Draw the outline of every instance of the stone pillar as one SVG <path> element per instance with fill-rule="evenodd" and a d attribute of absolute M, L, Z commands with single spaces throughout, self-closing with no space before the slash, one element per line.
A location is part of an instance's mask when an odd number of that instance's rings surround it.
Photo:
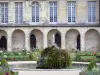
<path fill-rule="evenodd" d="M 47 46 L 47 33 L 43 32 L 44 36 L 43 34 L 43 48 L 46 48 Z"/>
<path fill-rule="evenodd" d="M 25 36 L 25 47 L 28 52 L 30 49 L 30 36 L 31 35 L 27 34 Z"/>
<path fill-rule="evenodd" d="M 61 48 L 64 49 L 65 49 L 65 37 L 66 33 L 64 32 L 62 32 L 61 35 Z"/>
<path fill-rule="evenodd" d="M 84 51 L 85 49 L 85 33 L 82 33 L 80 34 L 81 38 L 80 36 L 81 42 L 80 40 L 81 44 L 81 51 Z"/>
<path fill-rule="evenodd" d="M 55 34 L 53 34 L 52 39 L 52 45 L 56 44 L 55 43 Z"/>
<path fill-rule="evenodd" d="M 8 52 L 12 51 L 12 37 L 10 33 L 9 33 L 7 37 L 7 51 L 10 51 Z"/>

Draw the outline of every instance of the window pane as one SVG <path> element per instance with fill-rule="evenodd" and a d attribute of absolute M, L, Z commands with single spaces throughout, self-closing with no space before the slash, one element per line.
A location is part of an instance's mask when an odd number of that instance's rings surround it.
<path fill-rule="evenodd" d="M 88 22 L 96 22 L 96 2 L 94 1 L 89 1 L 88 4 Z"/>
<path fill-rule="evenodd" d="M 39 22 L 39 4 L 35 2 L 32 4 L 32 22 Z"/>
<path fill-rule="evenodd" d="M 0 3 L 1 8 L 0 6 L 1 10 L 0 12 L 1 14 L 1 23 L 8 23 L 8 3 Z"/>
<path fill-rule="evenodd" d="M 68 22 L 76 22 L 76 2 L 68 2 L 68 10 L 67 8 L 68 12 Z"/>
<path fill-rule="evenodd" d="M 16 2 L 15 5 L 15 23 L 19 23 L 17 24 L 23 23 L 23 3 L 21 2 Z"/>
<path fill-rule="evenodd" d="M 57 22 L 57 2 L 50 2 L 50 22 Z"/>

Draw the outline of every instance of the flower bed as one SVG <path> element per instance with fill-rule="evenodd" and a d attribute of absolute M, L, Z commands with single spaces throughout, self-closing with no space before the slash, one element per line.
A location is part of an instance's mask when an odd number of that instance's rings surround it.
<path fill-rule="evenodd" d="M 18 75 L 18 72 L 11 72 L 3 73 L 5 72 L 0 72 L 0 75 Z"/>
<path fill-rule="evenodd" d="M 27 51 L 13 52 L 2 52 L 1 50 L 0 54 L 0 58 L 3 58 L 7 60 L 8 61 L 37 61 L 40 57 L 41 51 L 40 50 L 37 50 L 33 51 Z"/>
<path fill-rule="evenodd" d="M 76 53 L 76 57 L 75 57 L 74 61 L 85 62 L 89 62 L 93 60 L 98 61 L 96 62 L 100 62 L 100 53 L 98 52 L 99 53 L 93 52 L 87 51 L 89 52 L 80 52 Z"/>

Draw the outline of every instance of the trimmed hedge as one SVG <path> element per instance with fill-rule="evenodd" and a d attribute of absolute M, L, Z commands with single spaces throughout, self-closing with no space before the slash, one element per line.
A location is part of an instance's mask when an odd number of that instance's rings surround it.
<path fill-rule="evenodd" d="M 49 47 L 45 49 L 42 51 L 40 60 L 37 62 L 37 68 L 42 69 L 57 69 L 66 68 L 70 68 L 72 64 L 72 61 L 70 56 L 69 53 L 64 50 L 59 49 L 54 46 L 50 47 Z"/>

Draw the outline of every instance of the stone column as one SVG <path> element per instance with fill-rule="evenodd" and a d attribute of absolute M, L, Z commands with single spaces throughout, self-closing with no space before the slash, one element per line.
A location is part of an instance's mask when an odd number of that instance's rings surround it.
<path fill-rule="evenodd" d="M 61 35 L 61 48 L 64 49 L 65 49 L 65 37 L 66 33 L 64 32 L 62 32 Z"/>
<path fill-rule="evenodd" d="M 52 39 L 52 45 L 56 44 L 55 43 L 55 34 L 53 34 Z"/>
<path fill-rule="evenodd" d="M 81 42 L 80 40 L 81 44 L 81 51 L 84 51 L 85 49 L 85 33 L 82 32 L 80 35 L 81 37 L 80 36 Z"/>
<path fill-rule="evenodd" d="M 7 40 L 7 51 L 10 51 L 8 52 L 12 51 L 12 37 L 10 33 L 8 33 Z"/>
<path fill-rule="evenodd" d="M 46 48 L 47 46 L 47 32 L 43 32 L 43 48 Z"/>
<path fill-rule="evenodd" d="M 25 47 L 28 52 L 30 49 L 30 35 L 29 34 L 25 34 Z"/>

